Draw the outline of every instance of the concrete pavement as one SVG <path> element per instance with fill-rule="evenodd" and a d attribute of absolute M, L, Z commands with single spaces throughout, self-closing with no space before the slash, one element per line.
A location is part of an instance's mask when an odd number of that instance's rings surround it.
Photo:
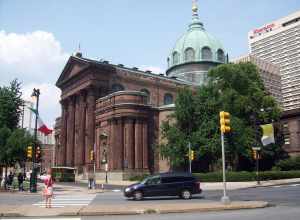
<path fill-rule="evenodd" d="M 101 205 L 79 206 L 73 206 L 61 208 L 47 208 L 34 207 L 26 205 L 18 206 L 0 206 L 0 216 L 5 217 L 37 217 L 44 216 L 42 217 L 61 216 L 91 216 L 114 215 L 131 215 L 135 214 L 170 213 L 200 212 L 213 211 L 233 210 L 246 209 L 263 208 L 268 206 L 268 203 L 263 201 L 235 201 L 227 205 L 225 205 L 219 202 L 208 202 L 196 204 L 188 204 L 183 202 L 178 204 L 164 204 L 163 206 L 160 204 L 150 205 L 135 203 L 136 204 L 120 205 Z"/>
<path fill-rule="evenodd" d="M 202 187 L 204 190 L 204 194 L 206 191 L 212 193 L 206 199 L 199 202 L 190 203 L 189 201 L 179 201 L 173 204 L 172 200 L 164 200 L 163 203 L 159 201 L 155 202 L 152 201 L 147 203 L 137 202 L 133 201 L 129 203 L 125 201 L 119 204 L 111 203 L 107 203 L 97 204 L 96 202 L 88 205 L 89 206 L 66 206 L 62 208 L 55 208 L 49 209 L 38 207 L 34 207 L 31 205 L 13 205 L 14 203 L 10 205 L 0 205 L 0 216 L 12 217 L 29 216 L 77 216 L 118 215 L 122 215 L 150 213 L 172 213 L 197 212 L 231 210 L 244 209 L 263 208 L 268 206 L 268 202 L 258 201 L 240 201 L 245 199 L 241 197 L 233 198 L 235 201 L 228 205 L 224 205 L 219 202 L 219 193 L 212 191 L 215 190 L 222 189 L 222 183 L 202 183 Z M 63 196 L 66 195 L 78 195 L 83 197 L 88 194 L 96 194 L 101 193 L 104 197 L 106 194 L 101 189 L 93 190 L 88 190 L 87 187 L 62 184 L 58 183 L 55 186 L 55 194 Z M 256 182 L 246 182 L 242 183 L 228 183 L 228 188 L 234 192 L 234 189 L 241 189 L 248 188 L 253 191 L 257 186 Z M 264 181 L 258 186 L 269 186 L 290 184 L 297 185 L 292 183 L 299 183 L 300 179 L 288 179 L 286 180 Z M 264 196 L 259 197 L 254 193 L 249 199 L 256 200 L 265 199 Z M 121 186 L 121 182 L 114 182 L 114 184 Z M 8 193 L 11 195 L 16 195 L 20 193 Z M 124 185 L 131 184 L 132 182 L 124 184 Z M 276 190 L 281 188 L 271 188 Z M 9 192 L 1 193 L 3 195 Z M 263 190 L 265 188 L 258 188 L 259 189 Z M 243 190 L 243 195 L 246 193 Z"/>

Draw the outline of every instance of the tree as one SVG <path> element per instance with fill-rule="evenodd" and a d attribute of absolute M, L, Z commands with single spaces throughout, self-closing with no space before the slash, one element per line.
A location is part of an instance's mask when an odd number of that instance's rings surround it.
<path fill-rule="evenodd" d="M 22 109 L 23 101 L 21 97 L 22 93 L 21 92 L 21 84 L 17 80 L 13 80 L 8 87 L 6 86 L 0 87 L 0 127 L 6 127 L 12 130 L 18 127 L 19 120 L 22 112 Z"/>
<path fill-rule="evenodd" d="M 162 126 L 162 131 L 163 137 L 167 139 L 168 143 L 161 146 L 163 156 L 169 157 L 173 165 L 180 165 L 184 164 L 183 152 L 187 151 L 187 140 L 191 141 L 192 145 L 198 156 L 202 168 L 213 170 L 217 165 L 221 155 L 220 131 L 219 126 L 219 111 L 226 111 L 231 113 L 231 125 L 232 131 L 225 137 L 226 152 L 229 165 L 235 170 L 246 169 L 252 169 L 253 161 L 251 157 L 251 148 L 255 146 L 261 146 L 260 138 L 262 137 L 259 124 L 278 120 L 281 112 L 274 98 L 268 95 L 261 80 L 256 66 L 250 63 L 244 63 L 240 64 L 229 64 L 221 65 L 210 70 L 208 74 L 208 84 L 200 86 L 195 95 L 187 89 L 180 91 L 176 100 L 175 112 L 172 117 L 177 121 L 172 124 L 165 122 Z M 281 148 L 281 143 L 277 142 L 277 148 Z M 268 111 L 262 111 L 262 109 L 268 109 Z"/>
<path fill-rule="evenodd" d="M 29 144 L 33 143 L 33 138 L 28 132 L 23 129 L 18 128 L 18 125 L 22 109 L 23 101 L 21 97 L 21 84 L 17 80 L 13 80 L 8 87 L 6 86 L 0 87 L 0 166 L 5 166 L 5 175 L 7 175 L 7 167 L 13 165 L 18 162 L 22 166 L 24 161 L 26 160 L 26 148 Z"/>
<path fill-rule="evenodd" d="M 19 163 L 21 167 L 24 167 L 26 159 L 26 150 L 27 146 L 32 145 L 34 141 L 33 137 L 29 132 L 24 129 L 18 128 L 11 132 L 8 128 L 4 127 L 0 129 L 0 165 L 4 166 L 5 168 L 5 175 L 7 175 L 7 167 L 12 166 L 17 163 Z"/>

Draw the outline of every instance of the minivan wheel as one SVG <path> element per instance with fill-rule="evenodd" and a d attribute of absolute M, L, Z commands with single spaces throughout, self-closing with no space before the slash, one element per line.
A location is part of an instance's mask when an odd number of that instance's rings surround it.
<path fill-rule="evenodd" d="M 181 198 L 186 199 L 191 199 L 192 195 L 190 191 L 185 189 L 185 191 L 184 189 L 181 193 Z"/>
<path fill-rule="evenodd" d="M 135 191 L 133 195 L 134 200 L 137 200 L 138 201 L 143 199 L 143 195 L 141 191 Z"/>

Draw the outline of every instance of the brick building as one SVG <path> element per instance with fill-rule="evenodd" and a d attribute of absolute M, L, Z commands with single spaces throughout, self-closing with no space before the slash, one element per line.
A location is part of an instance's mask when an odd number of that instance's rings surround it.
<path fill-rule="evenodd" d="M 107 166 L 110 173 L 118 173 L 120 178 L 127 178 L 128 175 L 132 175 L 157 171 L 168 170 L 168 162 L 160 159 L 158 146 L 161 140 L 160 133 L 160 125 L 173 110 L 178 89 L 188 86 L 192 88 L 205 83 L 206 75 L 209 69 L 219 64 L 227 63 L 227 56 L 220 42 L 211 35 L 206 32 L 198 16 L 198 7 L 193 4 L 193 18 L 186 33 L 177 41 L 168 58 L 168 67 L 167 74 L 154 74 L 149 71 L 142 71 L 137 68 L 127 68 L 121 64 L 117 65 L 111 64 L 107 61 L 100 61 L 84 58 L 80 52 L 70 57 L 56 84 L 62 91 L 61 99 L 62 113 L 61 117 L 57 119 L 55 127 L 55 137 L 56 141 L 55 154 L 55 165 L 76 167 L 79 173 L 86 173 L 94 164 L 91 160 L 91 151 L 94 151 L 94 155 L 96 171 L 101 174 Z"/>

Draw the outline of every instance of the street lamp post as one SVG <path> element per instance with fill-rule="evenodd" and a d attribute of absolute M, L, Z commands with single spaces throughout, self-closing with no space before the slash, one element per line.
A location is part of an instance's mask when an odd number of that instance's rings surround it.
<path fill-rule="evenodd" d="M 102 155 L 103 159 L 102 159 L 101 163 L 104 164 L 105 168 L 105 182 L 107 185 L 108 181 L 108 166 L 107 151 L 108 150 L 107 147 L 107 143 L 108 135 L 104 132 L 100 134 L 100 139 L 105 141 L 103 145 L 104 147 L 104 149 Z"/>
<path fill-rule="evenodd" d="M 33 152 L 32 159 L 32 171 L 30 181 L 30 192 L 37 192 L 37 178 L 36 161 L 36 157 L 37 139 L 37 124 L 38 114 L 39 100 L 40 90 L 34 88 L 33 90 L 32 97 L 36 97 L 36 114 L 35 121 L 34 138 Z"/>

